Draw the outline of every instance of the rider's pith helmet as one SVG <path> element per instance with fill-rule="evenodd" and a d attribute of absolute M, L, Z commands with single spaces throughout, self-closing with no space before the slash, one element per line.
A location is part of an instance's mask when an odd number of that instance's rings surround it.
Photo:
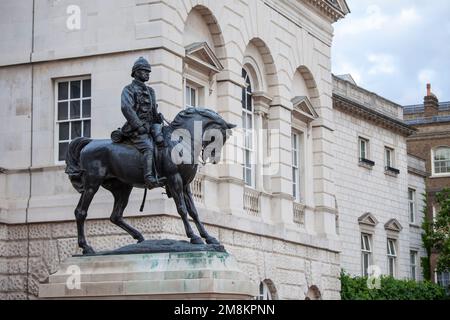
<path fill-rule="evenodd" d="M 139 57 L 134 64 L 132 69 L 131 76 L 134 77 L 134 73 L 138 70 L 147 70 L 147 71 L 151 72 L 151 66 L 148 61 L 144 58 L 143 57 Z"/>

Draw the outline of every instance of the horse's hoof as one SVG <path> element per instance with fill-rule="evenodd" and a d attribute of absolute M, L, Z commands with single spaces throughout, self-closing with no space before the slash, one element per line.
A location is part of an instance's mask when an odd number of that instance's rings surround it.
<path fill-rule="evenodd" d="M 207 244 L 220 245 L 220 243 L 216 238 L 212 237 L 208 237 L 207 236 L 206 241 Z"/>
<path fill-rule="evenodd" d="M 199 237 L 194 237 L 196 238 L 191 238 L 190 242 L 192 243 L 190 244 L 204 244 L 203 240 Z"/>
<path fill-rule="evenodd" d="M 86 246 L 85 248 L 84 246 L 82 253 L 83 251 L 83 255 L 91 254 L 95 254 L 95 252 L 92 247 L 88 246 Z"/>

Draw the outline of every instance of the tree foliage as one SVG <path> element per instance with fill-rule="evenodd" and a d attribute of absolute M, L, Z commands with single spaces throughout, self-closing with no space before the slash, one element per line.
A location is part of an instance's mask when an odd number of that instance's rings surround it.
<path fill-rule="evenodd" d="M 418 282 L 411 280 L 398 280 L 394 278 L 385 276 L 380 278 L 380 289 L 369 289 L 367 277 L 352 277 L 344 272 L 342 272 L 340 277 L 341 283 L 341 299 L 344 300 L 444 300 L 449 298 L 446 295 L 445 290 L 441 287 L 428 281 L 422 282 Z"/>

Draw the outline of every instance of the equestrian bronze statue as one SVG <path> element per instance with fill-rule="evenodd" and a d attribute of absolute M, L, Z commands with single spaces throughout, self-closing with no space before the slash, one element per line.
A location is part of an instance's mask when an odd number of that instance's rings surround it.
<path fill-rule="evenodd" d="M 218 114 L 210 109 L 200 108 L 187 108 L 181 111 L 170 124 L 163 126 L 163 115 L 158 112 L 154 90 L 145 85 L 151 71 L 150 64 L 141 57 L 136 62 L 132 69 L 133 82 L 122 91 L 122 111 L 127 121 L 122 128 L 113 132 L 110 140 L 96 140 L 85 138 L 77 138 L 70 143 L 66 158 L 66 171 L 73 186 L 82 195 L 75 210 L 78 235 L 78 244 L 85 254 L 95 253 L 85 238 L 84 225 L 90 204 L 100 187 L 110 190 L 114 197 L 114 204 L 110 220 L 128 233 L 139 242 L 145 241 L 142 234 L 122 219 L 132 188 L 152 189 L 158 187 L 164 187 L 169 198 L 174 199 L 178 212 L 182 219 L 187 236 L 192 244 L 203 244 L 203 237 L 207 244 L 219 244 L 218 240 L 208 234 L 198 216 L 191 191 L 190 186 L 197 172 L 199 156 L 204 161 L 219 162 L 222 147 L 229 137 L 235 125 L 228 123 Z M 194 220 L 200 236 L 195 233 L 189 224 L 188 215 Z M 198 131 L 202 131 L 200 137 Z"/>

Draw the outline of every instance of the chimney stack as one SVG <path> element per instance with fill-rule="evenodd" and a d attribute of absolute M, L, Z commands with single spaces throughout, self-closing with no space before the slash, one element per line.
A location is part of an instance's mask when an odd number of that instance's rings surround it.
<path fill-rule="evenodd" d="M 439 102 L 437 97 L 431 91 L 431 84 L 427 83 L 427 94 L 424 98 L 424 107 L 425 117 L 428 118 L 435 116 L 437 116 L 439 111 Z"/>

